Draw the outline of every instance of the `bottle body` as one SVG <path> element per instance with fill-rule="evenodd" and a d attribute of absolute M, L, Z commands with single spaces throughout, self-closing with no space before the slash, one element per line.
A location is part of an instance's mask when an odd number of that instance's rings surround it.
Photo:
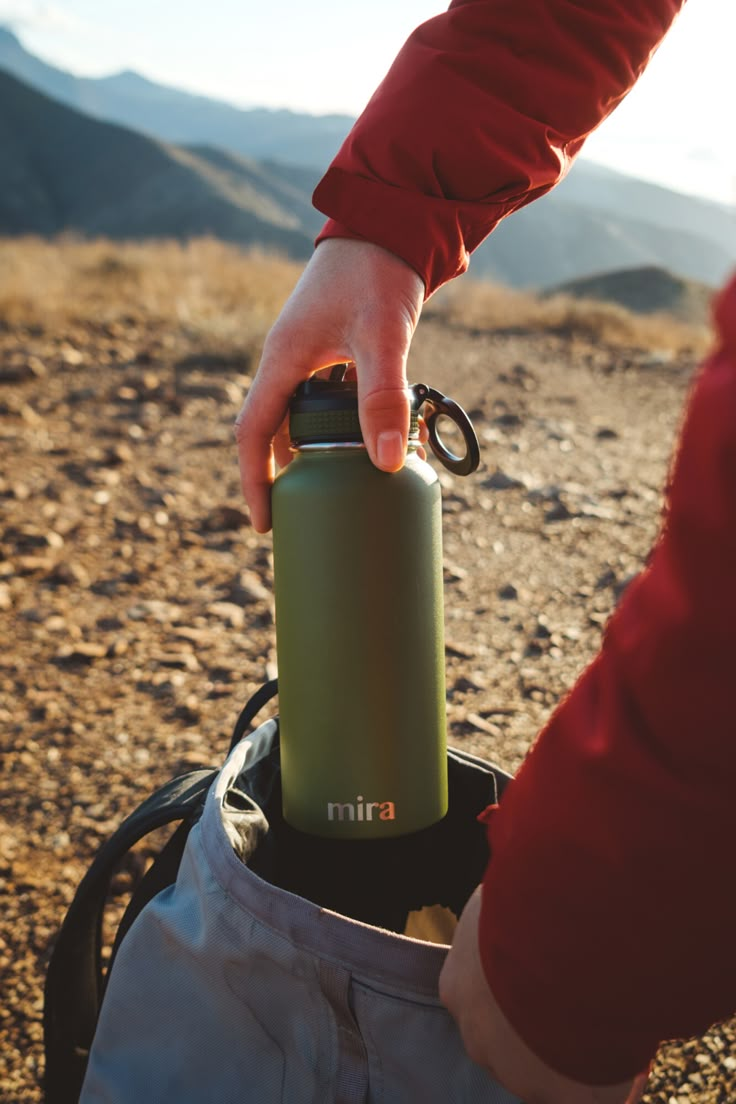
<path fill-rule="evenodd" d="M 293 827 L 317 835 L 359 839 L 388 837 L 419 830 L 441 819 L 447 811 L 447 788 L 441 508 L 440 487 L 435 471 L 411 449 L 401 471 L 388 474 L 375 469 L 363 447 L 323 445 L 301 450 L 276 479 L 272 496 L 276 619 L 284 817 Z"/>

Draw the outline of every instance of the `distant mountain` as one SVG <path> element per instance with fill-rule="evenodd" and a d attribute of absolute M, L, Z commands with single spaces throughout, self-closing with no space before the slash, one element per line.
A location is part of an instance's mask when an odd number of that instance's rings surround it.
<path fill-rule="evenodd" d="M 115 238 L 216 236 L 229 241 L 261 245 L 300 258 L 309 254 L 318 217 L 309 211 L 308 197 L 294 184 L 288 171 L 282 177 L 279 166 L 267 166 L 219 151 L 183 149 L 159 142 L 119 126 L 94 120 L 47 97 L 0 71 L 0 234 L 52 234 L 66 230 Z"/>
<path fill-rule="evenodd" d="M 704 324 L 709 321 L 710 307 L 714 289 L 696 281 L 682 279 L 663 269 L 655 267 L 644 267 L 583 278 L 549 289 L 549 294 L 566 293 L 577 298 L 618 303 L 628 309 L 640 314 L 666 313 L 690 323 Z"/>
<path fill-rule="evenodd" d="M 157 84 L 134 72 L 127 71 L 104 78 L 79 78 L 45 63 L 24 49 L 18 38 L 9 29 L 0 27 L 0 68 L 65 104 L 94 117 L 119 124 L 166 141 L 184 145 L 204 143 L 257 159 L 273 159 L 324 169 L 336 152 L 354 120 L 346 115 L 315 116 L 288 111 L 260 108 L 245 110 L 217 100 L 195 95 Z"/>
<path fill-rule="evenodd" d="M 84 129 L 81 115 L 58 118 L 36 100 L 34 129 L 25 138 L 18 112 L 31 111 L 27 94 L 10 91 L 0 106 L 0 141 L 9 130 L 0 165 L 0 232 L 54 232 L 61 226 L 73 225 L 83 231 L 121 236 L 212 233 L 231 241 L 259 241 L 304 257 L 323 217 L 311 208 L 311 191 L 353 121 L 347 115 L 317 116 L 262 109 L 248 111 L 156 84 L 131 71 L 100 79 L 76 78 L 27 53 L 15 35 L 0 28 L 0 67 L 56 100 L 98 120 L 98 130 Z M 564 182 L 550 194 L 506 219 L 472 257 L 472 274 L 523 288 L 542 288 L 608 271 L 653 268 L 667 269 L 681 278 L 716 285 L 721 283 L 736 261 L 736 208 L 679 194 L 579 159 Z M 84 143 L 73 152 L 58 140 L 56 127 L 85 134 Z M 41 170 L 53 156 L 54 172 L 68 175 L 68 184 Z M 33 155 L 25 149 L 33 134 Z M 134 144 L 139 163 L 131 163 Z M 102 119 L 125 126 L 104 125 Z M 81 168 L 93 167 L 92 177 Z"/>
<path fill-rule="evenodd" d="M 605 271 L 653 266 L 668 269 L 684 278 L 720 285 L 736 263 L 736 211 L 708 201 L 684 196 L 641 182 L 634 182 L 648 199 L 651 193 L 662 193 L 671 203 L 672 223 L 668 224 L 663 216 L 656 221 L 639 212 L 635 204 L 627 205 L 628 178 L 623 177 L 624 186 L 620 198 L 615 190 L 604 201 L 598 190 L 601 173 L 610 173 L 586 162 L 577 162 L 569 176 L 554 191 L 505 220 L 474 254 L 470 267 L 475 276 L 488 278 L 525 288 L 541 288 Z M 585 196 L 582 201 L 570 196 L 573 190 Z M 615 182 L 620 174 L 611 173 Z"/>

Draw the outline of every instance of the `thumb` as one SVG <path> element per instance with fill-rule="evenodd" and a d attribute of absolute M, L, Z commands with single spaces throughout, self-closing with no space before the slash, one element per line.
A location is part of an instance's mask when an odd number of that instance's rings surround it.
<path fill-rule="evenodd" d="M 383 471 L 392 472 L 400 469 L 404 463 L 410 426 L 410 396 L 405 371 L 406 353 L 399 349 L 395 349 L 384 357 L 370 356 L 359 361 L 356 356 L 358 384 L 359 416 L 363 436 L 369 456 L 374 465 Z"/>

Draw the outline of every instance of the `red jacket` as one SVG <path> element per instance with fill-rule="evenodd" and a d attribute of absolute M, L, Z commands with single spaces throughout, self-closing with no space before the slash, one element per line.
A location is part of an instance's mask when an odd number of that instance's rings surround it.
<path fill-rule="evenodd" d="M 665 522 L 650 563 L 612 618 L 600 653 L 546 726 L 499 808 L 486 813 L 492 857 L 486 872 L 480 930 L 481 955 L 488 982 L 511 1023 L 539 1056 L 570 1077 L 593 1083 L 618 1082 L 642 1070 L 663 1038 L 697 1034 L 736 1008 L 736 679 L 736 279 L 721 296 L 718 309 L 719 343 L 695 386 L 673 475 Z M 423 277 L 428 294 L 466 268 L 469 254 L 502 218 L 555 186 L 589 133 L 617 104 L 636 80 L 682 4 L 677 0 L 456 0 L 447 13 L 427 22 L 412 35 L 315 192 L 315 205 L 331 217 L 321 235 L 370 239 L 402 257 Z"/>

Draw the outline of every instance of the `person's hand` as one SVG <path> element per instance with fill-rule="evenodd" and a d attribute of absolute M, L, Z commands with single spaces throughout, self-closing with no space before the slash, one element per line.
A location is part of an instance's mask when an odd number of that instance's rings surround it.
<path fill-rule="evenodd" d="M 370 458 L 383 471 L 397 471 L 403 464 L 408 436 L 410 411 L 405 364 L 424 298 L 424 286 L 419 276 L 402 260 L 375 244 L 345 239 L 328 239 L 319 245 L 266 340 L 260 366 L 235 425 L 243 493 L 250 510 L 254 529 L 266 533 L 271 525 L 270 493 L 274 475 L 274 456 L 281 466 L 290 460 L 285 420 L 288 402 L 298 384 L 326 366 L 349 361 L 357 366 L 359 413 L 363 435 Z"/>
<path fill-rule="evenodd" d="M 505 1017 L 486 982 L 478 947 L 478 926 L 481 902 L 481 887 L 477 888 L 463 912 L 440 977 L 440 998 L 456 1021 L 466 1050 L 471 1059 L 486 1069 L 497 1081 L 527 1104 L 638 1104 L 646 1082 L 646 1074 L 619 1085 L 592 1086 L 571 1080 L 549 1067 L 529 1049 Z"/>

